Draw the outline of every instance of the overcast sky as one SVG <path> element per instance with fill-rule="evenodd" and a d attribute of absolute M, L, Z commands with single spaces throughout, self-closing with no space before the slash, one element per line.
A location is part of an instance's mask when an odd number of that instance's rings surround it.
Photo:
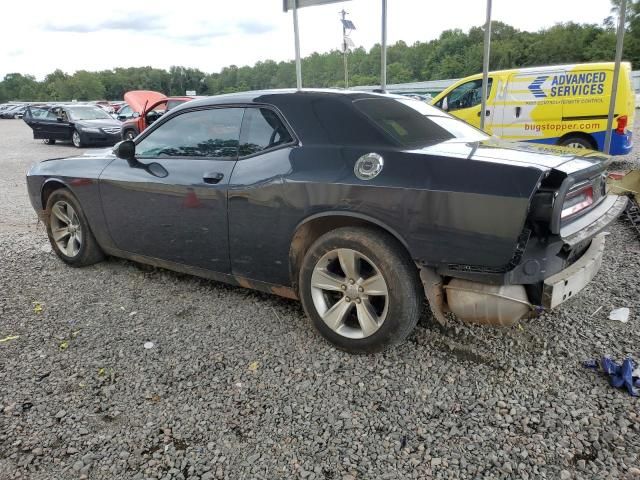
<path fill-rule="evenodd" d="M 282 0 L 170 0 L 110 0 L 104 1 L 88 0 L 10 0 L 3 3 L 3 21 L 0 30 L 0 78 L 11 72 L 34 74 L 38 79 L 58 68 L 70 73 L 80 69 L 93 70 L 149 65 L 162 68 L 179 65 L 198 68 L 206 72 L 215 72 L 228 65 L 250 65 L 265 59 L 284 60 L 294 57 L 292 20 L 291 13 L 282 13 Z M 388 40 L 390 44 L 400 40 L 410 43 L 436 38 L 443 30 L 455 28 L 467 30 L 484 22 L 485 0 L 388 0 Z M 341 29 L 337 14 L 343 6 L 358 29 L 351 36 L 356 45 L 368 48 L 380 40 L 380 0 L 353 0 L 343 3 L 301 9 L 299 13 L 302 56 L 316 51 L 323 52 L 340 47 Z M 600 23 L 609 14 L 610 0 L 493 0 L 493 18 L 525 30 L 537 30 L 559 22 Z"/>

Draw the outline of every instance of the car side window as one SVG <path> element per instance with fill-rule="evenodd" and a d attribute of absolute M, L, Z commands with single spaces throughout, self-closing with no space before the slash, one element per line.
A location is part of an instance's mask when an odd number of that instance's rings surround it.
<path fill-rule="evenodd" d="M 58 110 L 56 109 L 51 109 L 53 110 L 49 110 L 46 115 L 46 120 L 56 120 L 58 115 Z"/>
<path fill-rule="evenodd" d="M 482 100 L 482 79 L 477 79 L 467 82 L 466 82 L 452 90 L 449 94 L 438 102 L 437 106 L 448 112 L 473 107 L 480 104 Z M 488 84 L 487 97 L 490 96 L 492 84 L 492 79 L 488 78 Z"/>
<path fill-rule="evenodd" d="M 286 144 L 291 142 L 293 139 L 289 132 L 275 112 L 267 108 L 246 108 L 244 118 L 242 124 L 242 131 L 240 139 L 239 156 L 245 156 L 250 155 Z"/>
<path fill-rule="evenodd" d="M 210 158 L 237 157 L 240 131 L 243 113 L 243 108 L 218 108 L 186 112 L 170 119 L 144 137 L 136 146 L 136 157 L 143 158 L 187 157 Z"/>

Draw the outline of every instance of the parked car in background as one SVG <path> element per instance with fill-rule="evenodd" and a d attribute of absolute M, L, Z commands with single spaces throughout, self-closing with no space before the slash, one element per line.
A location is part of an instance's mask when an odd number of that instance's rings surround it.
<path fill-rule="evenodd" d="M 78 148 L 94 144 L 113 145 L 120 139 L 120 131 L 121 123 L 114 119 L 103 110 L 95 105 L 68 104 L 51 106 L 45 105 L 34 105 L 27 107 L 23 119 L 32 129 L 34 139 L 42 139 L 49 144 L 53 144 L 57 141 L 70 141 Z"/>
<path fill-rule="evenodd" d="M 18 119 L 23 118 L 24 112 L 25 112 L 28 105 L 20 105 L 19 107 L 12 110 L 11 112 L 13 115 L 12 119 L 13 118 Z"/>
<path fill-rule="evenodd" d="M 592 149 L 602 151 L 604 147 L 608 112 L 612 89 L 614 63 L 594 63 L 525 68 L 490 72 L 488 84 L 489 88 L 486 106 L 485 130 L 503 139 Z M 478 74 L 459 80 L 434 98 L 431 103 L 478 128 L 480 123 L 482 75 Z M 635 99 L 630 64 L 624 61 L 621 66 L 615 109 L 615 116 L 610 154 L 621 155 L 629 153 L 633 147 L 632 130 L 635 112 Z"/>
<path fill-rule="evenodd" d="M 11 108 L 15 107 L 17 105 L 15 104 L 10 103 L 0 104 L 0 113 L 5 110 Z"/>
<path fill-rule="evenodd" d="M 126 119 L 124 111 L 119 112 L 118 119 L 123 120 L 121 131 L 122 139 L 132 139 L 163 115 L 163 114 L 176 106 L 193 99 L 195 97 L 167 97 L 161 93 L 152 91 L 132 91 L 125 93 L 124 97 L 127 104 L 131 110 L 131 118 Z"/>
<path fill-rule="evenodd" d="M 606 195 L 605 157 L 592 151 L 502 142 L 421 101 L 398 96 L 331 90 L 278 90 L 225 95 L 189 102 L 170 110 L 136 138 L 119 143 L 113 150 L 97 155 L 42 161 L 28 171 L 27 182 L 31 203 L 45 223 L 51 244 L 58 257 L 74 267 L 97 263 L 107 254 L 299 299 L 318 331 L 338 347 L 355 352 L 377 351 L 404 340 L 416 326 L 426 296 L 437 319 L 443 321 L 446 308 L 465 321 L 511 325 L 541 305 L 550 309 L 573 297 L 594 277 L 602 260 L 606 230 L 626 206 L 626 197 Z"/>
<path fill-rule="evenodd" d="M 121 121 L 123 122 L 130 119 L 135 117 L 134 116 L 135 112 L 133 110 L 129 105 L 125 103 L 120 107 L 116 113 L 116 118 Z"/>
<path fill-rule="evenodd" d="M 401 95 L 421 101 L 430 103 L 433 97 L 429 94 L 409 93 L 403 93 Z"/>
<path fill-rule="evenodd" d="M 126 105 L 127 104 L 123 101 L 118 101 L 114 102 L 110 102 L 111 105 L 113 109 L 114 113 L 118 113 L 122 107 Z"/>
<path fill-rule="evenodd" d="M 115 112 L 114 108 L 113 107 L 109 102 L 105 101 L 97 101 L 93 103 L 98 107 L 102 109 L 107 113 L 111 115 Z"/>
<path fill-rule="evenodd" d="M 19 118 L 22 114 L 24 110 L 23 105 L 18 104 L 14 104 L 0 111 L 0 118 L 4 119 L 8 119 Z"/>

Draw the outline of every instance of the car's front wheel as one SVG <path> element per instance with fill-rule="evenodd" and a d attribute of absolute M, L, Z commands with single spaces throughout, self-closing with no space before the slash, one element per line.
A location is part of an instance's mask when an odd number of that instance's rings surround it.
<path fill-rule="evenodd" d="M 76 130 L 74 130 L 72 134 L 72 142 L 75 147 L 80 148 L 84 146 L 82 140 L 80 133 Z"/>
<path fill-rule="evenodd" d="M 71 192 L 65 189 L 60 189 L 55 191 L 49 196 L 46 207 L 48 215 L 47 232 L 52 247 L 56 254 L 67 264 L 78 267 L 90 265 L 98 262 L 104 258 L 103 253 L 93 235 L 80 205 Z"/>
<path fill-rule="evenodd" d="M 326 339 L 343 350 L 358 353 L 381 351 L 406 339 L 415 327 L 420 317 L 423 295 L 417 271 L 408 255 L 396 239 L 385 233 L 374 229 L 355 227 L 344 227 L 332 231 L 320 237 L 310 248 L 305 256 L 299 277 L 299 291 L 304 309 L 316 328 Z"/>
<path fill-rule="evenodd" d="M 134 140 L 136 136 L 136 134 L 134 130 L 126 130 L 123 136 L 124 140 Z"/>

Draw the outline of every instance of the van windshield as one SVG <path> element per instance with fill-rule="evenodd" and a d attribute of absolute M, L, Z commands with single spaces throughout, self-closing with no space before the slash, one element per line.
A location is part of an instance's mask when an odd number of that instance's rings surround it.
<path fill-rule="evenodd" d="M 399 143 L 404 146 L 413 148 L 430 145 L 450 140 L 472 142 L 485 140 L 489 138 L 485 133 L 447 114 L 436 108 L 418 100 L 389 98 L 380 97 L 355 100 L 353 105 Z"/>

